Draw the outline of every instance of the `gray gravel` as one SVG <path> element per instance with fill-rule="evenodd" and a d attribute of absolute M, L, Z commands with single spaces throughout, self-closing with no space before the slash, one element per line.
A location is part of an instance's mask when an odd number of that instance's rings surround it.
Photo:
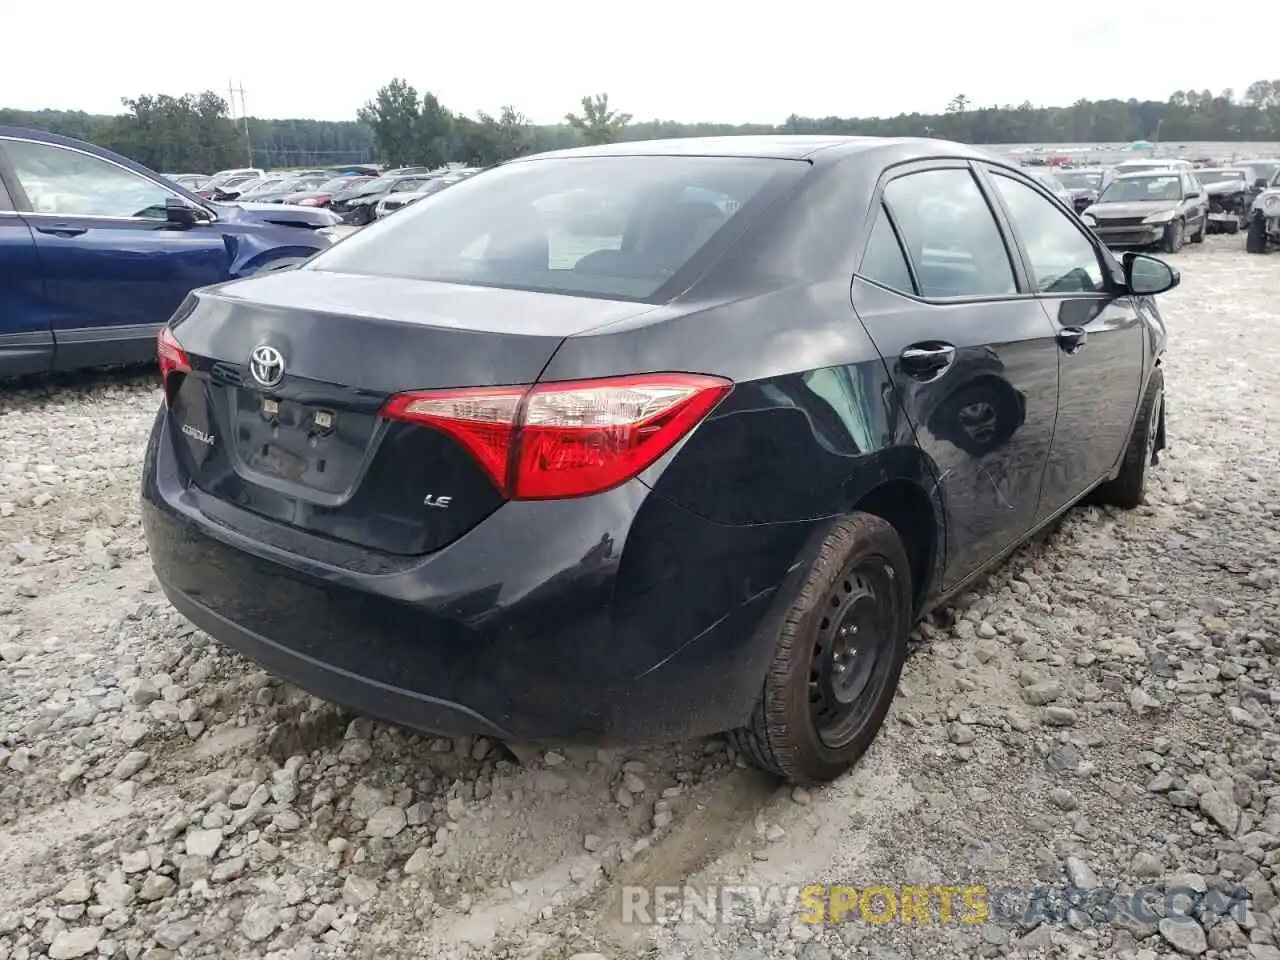
<path fill-rule="evenodd" d="M 1128 515 L 1079 508 L 1045 542 L 1023 549 L 985 586 L 923 626 L 886 731 L 856 772 L 819 791 L 777 789 L 718 740 L 623 752 L 511 750 L 483 740 L 433 740 L 346 715 L 274 680 L 196 631 L 170 610 L 151 580 L 135 504 L 141 452 L 158 399 L 151 375 L 103 375 L 0 395 L 0 960 L 91 957 L 406 958 L 834 957 L 1062 956 L 1280 958 L 1280 811 L 1277 658 L 1280 653 L 1280 486 L 1276 466 L 1280 339 L 1275 337 L 1280 258 L 1244 256 L 1239 238 L 1213 238 L 1174 257 L 1185 284 L 1163 301 L 1173 340 L 1167 368 L 1170 441 L 1147 506 Z M 1183 910 L 1107 917 L 1087 905 L 1061 916 L 966 922 L 803 924 L 791 914 L 639 926 L 619 922 L 623 885 L 810 884 L 1116 888 L 1121 902 L 1132 889 L 1247 890 L 1253 909 L 1234 916 Z"/>

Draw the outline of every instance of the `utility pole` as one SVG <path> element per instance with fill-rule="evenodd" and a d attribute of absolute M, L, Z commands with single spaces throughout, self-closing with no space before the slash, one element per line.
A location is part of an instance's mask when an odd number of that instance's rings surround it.
<path fill-rule="evenodd" d="M 235 110 L 235 94 L 239 93 L 242 123 L 245 137 L 248 164 L 249 168 L 254 166 L 253 152 L 251 143 L 245 98 L 245 92 L 241 80 L 238 87 L 233 87 L 228 80 L 229 104 L 231 108 L 233 123 Z"/>

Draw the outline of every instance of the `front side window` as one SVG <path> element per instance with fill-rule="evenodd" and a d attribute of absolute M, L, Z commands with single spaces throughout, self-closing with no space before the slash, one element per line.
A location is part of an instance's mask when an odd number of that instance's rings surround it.
<path fill-rule="evenodd" d="M 802 176 L 810 166 L 799 161 L 734 157 L 624 156 L 543 159 L 511 163 L 429 195 L 399 216 L 365 229 L 312 260 L 306 269 L 648 300 L 770 182 Z"/>
<path fill-rule="evenodd" d="M 1045 293 L 1101 292 L 1104 288 L 1102 269 L 1094 246 L 1063 212 L 1031 187 L 1004 175 L 996 174 L 991 178 L 1027 253 L 1036 290 Z"/>
<path fill-rule="evenodd" d="M 0 143 L 14 170 L 18 181 L 29 200 L 33 212 L 53 215 L 122 218 L 166 219 L 166 201 L 176 195 L 142 176 L 100 158 L 56 145 L 10 140 Z"/>
<path fill-rule="evenodd" d="M 888 183 L 883 198 L 891 211 L 916 271 L 921 296 L 929 298 L 1004 296 L 1016 293 L 1016 281 L 1011 263 L 994 215 L 969 169 L 936 169 L 905 175 Z"/>

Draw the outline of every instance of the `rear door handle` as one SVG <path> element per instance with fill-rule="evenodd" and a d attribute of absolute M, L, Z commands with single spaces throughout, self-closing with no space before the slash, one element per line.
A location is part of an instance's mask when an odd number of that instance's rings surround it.
<path fill-rule="evenodd" d="M 954 361 L 956 350 L 954 346 L 943 343 L 930 343 L 911 346 L 903 350 L 899 358 L 901 367 L 910 375 L 918 379 L 931 379 L 947 367 Z"/>
<path fill-rule="evenodd" d="M 36 231 L 46 234 L 64 237 L 71 237 L 83 235 L 87 232 L 87 228 L 73 226 L 65 224 L 55 224 L 46 226 L 36 226 Z"/>
<path fill-rule="evenodd" d="M 1069 355 L 1077 353 L 1084 347 L 1087 341 L 1087 331 L 1079 327 L 1065 327 L 1057 333 L 1057 340 L 1060 348 Z"/>

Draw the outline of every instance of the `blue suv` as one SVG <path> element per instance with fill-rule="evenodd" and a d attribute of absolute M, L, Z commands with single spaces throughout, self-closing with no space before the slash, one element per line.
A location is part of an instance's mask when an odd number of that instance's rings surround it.
<path fill-rule="evenodd" d="M 0 126 L 0 377 L 144 361 L 155 356 L 155 336 L 192 289 L 300 263 L 333 242 L 323 229 L 338 224 L 337 216 L 321 209 L 270 204 L 222 204 L 206 201 L 128 159 L 84 142 L 33 130 Z"/>

